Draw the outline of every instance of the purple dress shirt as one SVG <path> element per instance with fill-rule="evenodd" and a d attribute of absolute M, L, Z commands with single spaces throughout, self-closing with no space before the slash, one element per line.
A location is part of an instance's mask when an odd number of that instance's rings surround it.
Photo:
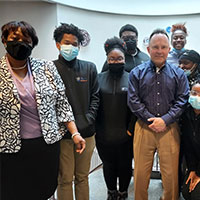
<path fill-rule="evenodd" d="M 128 105 L 133 113 L 140 119 L 149 124 L 147 119 L 153 117 L 161 117 L 165 121 L 166 125 L 168 125 L 176 121 L 182 113 L 184 109 L 188 99 L 189 93 L 189 87 L 187 78 L 182 69 L 173 65 L 171 65 L 166 62 L 164 66 L 158 71 L 156 71 L 156 68 L 152 61 L 148 61 L 133 69 L 130 73 L 129 77 L 128 98 Z"/>

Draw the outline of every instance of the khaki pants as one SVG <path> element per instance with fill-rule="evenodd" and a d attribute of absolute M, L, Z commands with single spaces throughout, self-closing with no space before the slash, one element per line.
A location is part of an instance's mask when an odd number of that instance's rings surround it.
<path fill-rule="evenodd" d="M 158 152 L 160 163 L 160 169 L 162 177 L 163 188 L 163 192 L 162 199 L 165 200 L 178 200 L 178 166 L 179 154 L 180 140 L 178 128 L 178 124 L 174 123 L 168 126 L 166 131 L 161 133 L 157 133 L 152 131 L 145 123 L 138 119 L 135 126 L 134 139 L 134 190 L 135 200 L 148 200 L 148 188 L 150 179 L 150 175 L 152 170 L 154 156 L 156 149 Z"/>
<path fill-rule="evenodd" d="M 73 192 L 72 185 L 73 187 L 73 182 L 74 180 L 75 195 L 75 199 L 78 200 L 89 200 L 89 193 L 88 176 L 90 168 L 90 165 L 91 159 L 95 145 L 95 139 L 93 135 L 92 137 L 86 138 L 85 137 L 86 143 L 86 147 L 82 154 L 80 154 L 76 152 L 76 148 L 72 140 L 70 139 L 65 139 L 61 140 L 60 165 L 58 181 L 58 188 L 57 190 L 58 200 L 73 200 Z"/>

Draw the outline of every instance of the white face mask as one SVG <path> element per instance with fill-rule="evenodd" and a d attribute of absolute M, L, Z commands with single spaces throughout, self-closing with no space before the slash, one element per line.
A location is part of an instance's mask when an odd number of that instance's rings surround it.
<path fill-rule="evenodd" d="M 65 60 L 70 61 L 77 57 L 79 52 L 79 48 L 74 46 L 70 44 L 71 45 L 61 45 L 60 52 L 60 53 L 63 57 Z"/>

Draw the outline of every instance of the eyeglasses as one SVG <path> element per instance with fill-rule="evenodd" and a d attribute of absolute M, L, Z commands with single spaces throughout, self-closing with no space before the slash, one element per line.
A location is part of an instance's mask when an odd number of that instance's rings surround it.
<path fill-rule="evenodd" d="M 199 92 L 192 90 L 190 92 L 191 95 L 196 96 L 200 96 L 200 92 Z"/>
<path fill-rule="evenodd" d="M 123 57 L 119 57 L 115 58 L 114 57 L 110 57 L 109 59 L 108 57 L 108 61 L 113 62 L 120 62 L 124 61 L 124 58 Z"/>

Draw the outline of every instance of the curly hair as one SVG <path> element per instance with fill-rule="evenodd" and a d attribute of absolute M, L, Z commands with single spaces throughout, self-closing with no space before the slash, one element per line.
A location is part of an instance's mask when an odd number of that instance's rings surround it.
<path fill-rule="evenodd" d="M 22 34 L 26 37 L 31 37 L 33 43 L 33 47 L 35 47 L 38 43 L 39 40 L 36 34 L 36 31 L 35 30 L 31 25 L 24 21 L 18 21 L 20 22 L 15 21 L 11 21 L 11 22 L 4 24 L 1 28 L 2 35 L 1 36 L 2 43 L 5 43 L 7 40 L 8 36 L 12 30 L 12 32 L 14 32 L 18 30 L 18 28 L 21 28 Z"/>
<path fill-rule="evenodd" d="M 185 28 L 185 23 L 181 24 L 182 23 L 178 23 L 173 25 L 172 26 L 171 30 L 172 34 L 177 30 L 182 30 L 186 35 L 187 37 L 188 34 L 186 26 Z"/>
<path fill-rule="evenodd" d="M 107 56 L 111 50 L 112 51 L 114 49 L 118 49 L 124 53 L 126 52 L 127 48 L 125 42 L 117 37 L 112 37 L 114 38 L 107 39 L 104 44 L 104 48 L 106 53 Z"/>
<path fill-rule="evenodd" d="M 60 42 L 62 39 L 64 34 L 71 34 L 77 37 L 78 39 L 78 41 L 81 45 L 84 40 L 84 37 L 80 29 L 76 26 L 72 24 L 62 23 L 61 24 L 61 25 L 54 30 L 54 34 L 53 35 L 54 39 L 56 42 Z"/>

